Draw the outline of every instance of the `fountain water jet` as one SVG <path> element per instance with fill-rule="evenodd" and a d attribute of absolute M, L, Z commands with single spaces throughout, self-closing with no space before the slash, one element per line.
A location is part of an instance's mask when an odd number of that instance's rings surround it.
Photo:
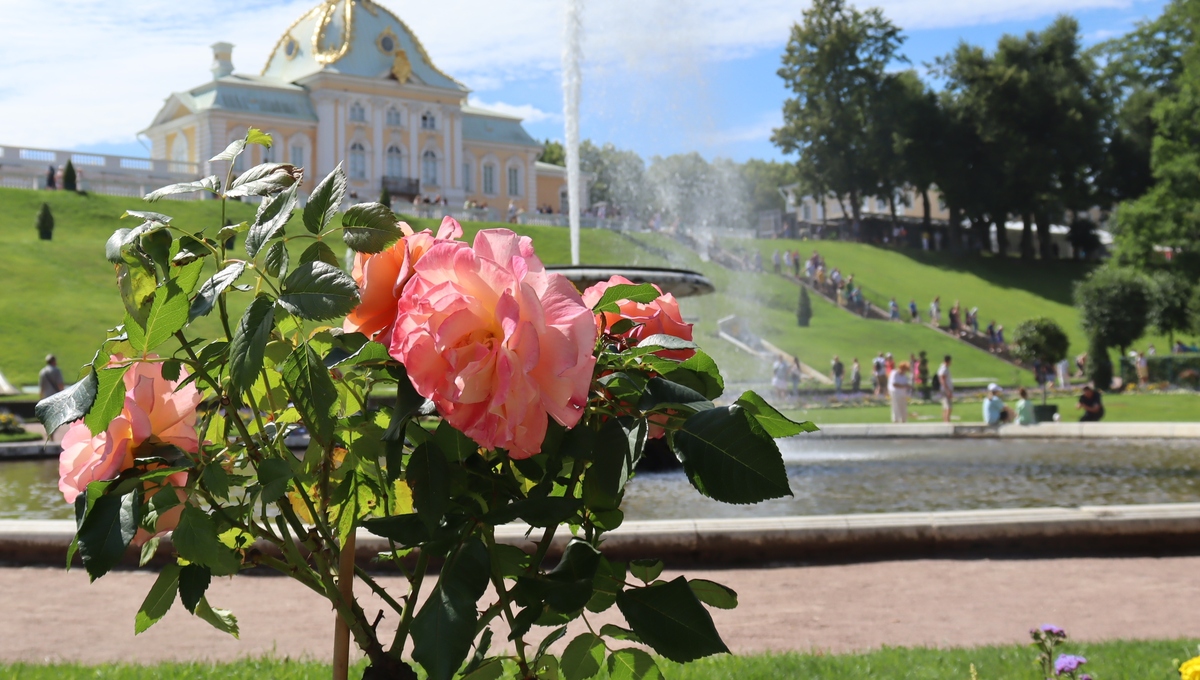
<path fill-rule="evenodd" d="M 568 179 L 568 201 L 571 262 L 576 266 L 580 264 L 580 178 L 579 155 L 579 119 L 581 84 L 580 62 L 582 58 L 581 43 L 581 20 L 583 0 L 568 0 L 565 15 L 565 37 L 562 58 L 562 67 L 565 133 L 565 151 Z"/>

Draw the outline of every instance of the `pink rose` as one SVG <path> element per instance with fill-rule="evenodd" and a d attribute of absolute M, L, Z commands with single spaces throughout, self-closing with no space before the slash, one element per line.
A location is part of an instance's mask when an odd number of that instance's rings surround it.
<path fill-rule="evenodd" d="M 73 503 L 89 482 L 113 479 L 123 471 L 133 467 L 136 451 L 144 444 L 169 444 L 191 453 L 198 452 L 198 438 L 195 429 L 197 407 L 201 400 L 200 393 L 193 384 L 178 388 L 186 373 L 181 374 L 179 381 L 169 381 L 161 377 L 161 364 L 139 362 L 133 364 L 124 375 L 126 390 L 124 405 L 121 412 L 103 433 L 93 436 L 82 419 L 72 424 L 63 439 L 59 465 L 60 476 L 59 487 L 68 503 Z M 171 484 L 180 485 L 186 484 L 186 473 L 178 473 L 167 479 Z"/>
<path fill-rule="evenodd" d="M 669 293 L 664 293 L 655 285 L 661 296 L 647 304 L 624 300 L 619 301 L 619 313 L 607 312 L 596 314 L 596 324 L 610 328 L 622 318 L 632 320 L 639 325 L 621 335 L 633 345 L 652 335 L 664 334 L 690 341 L 694 338 L 692 324 L 683 322 L 677 300 Z M 590 308 L 594 307 L 609 287 L 620 284 L 633 284 L 630 280 L 615 274 L 607 282 L 600 282 L 588 288 L 583 294 L 584 303 Z M 695 354 L 693 349 L 665 350 L 655 354 L 666 358 L 685 360 Z"/>
<path fill-rule="evenodd" d="M 399 226 L 404 236 L 388 249 L 375 254 L 357 253 L 352 274 L 360 289 L 361 303 L 344 319 L 343 328 L 346 332 L 360 332 L 388 346 L 397 313 L 397 303 L 405 286 L 412 274 L 414 265 L 435 243 L 460 239 L 464 233 L 459 223 L 451 217 L 445 216 L 435 237 L 429 229 L 415 234 L 407 223 L 400 222 Z"/>
<path fill-rule="evenodd" d="M 445 241 L 434 244 L 415 265 L 413 275 L 398 301 L 398 314 L 390 347 L 391 355 L 403 363 L 416 390 L 434 403 L 448 422 L 487 448 L 506 448 L 515 460 L 539 454 L 548 423 L 547 414 L 565 427 L 573 427 L 583 414 L 595 364 L 593 353 L 597 333 L 591 313 L 570 281 L 561 275 L 546 272 L 529 239 L 503 228 L 479 231 L 472 247 L 460 242 Z"/>

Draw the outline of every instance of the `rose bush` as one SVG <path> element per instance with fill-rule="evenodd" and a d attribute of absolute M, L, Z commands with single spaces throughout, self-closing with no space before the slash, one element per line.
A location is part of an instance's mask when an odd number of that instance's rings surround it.
<path fill-rule="evenodd" d="M 792 493 L 775 439 L 816 428 L 789 420 L 752 392 L 727 398 L 717 365 L 693 344 L 673 298 L 652 286 L 615 279 L 582 295 L 562 276 L 546 271 L 530 240 L 506 229 L 482 230 L 468 245 L 457 222 L 445 219 L 437 233 L 415 232 L 380 204 L 355 204 L 334 221 L 347 189 L 341 166 L 313 188 L 294 228 L 302 171 L 288 164 L 266 163 L 234 176 L 232 169 L 248 144 L 269 145 L 271 138 L 253 129 L 210 162 L 230 168 L 224 176 L 164 187 L 145 198 L 200 191 L 221 198 L 262 197 L 253 223 L 204 229 L 152 211 L 129 211 L 140 225 L 114 232 L 106 246 L 126 315 L 72 387 L 39 403 L 36 412 L 49 433 L 70 422 L 61 460 L 63 495 L 76 506 L 77 530 L 71 553 L 95 579 L 123 561 L 128 546 L 143 543 L 140 562 L 163 565 L 134 622 L 139 634 L 167 614 L 174 602 L 221 630 L 237 635 L 235 614 L 209 605 L 206 592 L 212 577 L 265 568 L 285 574 L 329 600 L 340 629 L 368 658 L 367 678 L 416 678 L 415 663 L 431 678 L 494 678 L 511 668 L 523 678 L 591 678 L 605 666 L 613 677 L 646 678 L 660 675 L 644 646 L 678 663 L 727 651 L 706 607 L 736 607 L 736 593 L 709 580 L 659 579 L 664 564 L 652 559 L 621 562 L 603 552 L 605 534 L 623 523 L 622 500 L 649 436 L 662 432 L 697 492 L 726 503 L 754 503 Z M 495 527 L 517 521 L 528 525 L 527 541 L 498 542 Z M 403 574 L 407 591 L 391 595 L 367 568 Z M 352 591 L 360 581 L 389 609 L 368 614 Z M 355 253 L 352 276 L 344 272 L 328 242 L 338 238 Z M 492 624 L 501 619 L 510 632 L 511 652 L 492 650 Z M 192 322 L 211 314 L 219 316 L 219 337 L 201 338 Z M 616 607 L 627 627 L 597 626 L 588 618 Z M 372 535 L 371 562 L 355 563 L 360 529 Z M 547 650 L 573 626 L 576 632 L 560 658 Z M 335 654 L 335 676 L 345 677 L 347 655 Z M 225 246 L 243 232 L 244 254 Z M 169 546 L 154 535 L 174 527 Z"/>

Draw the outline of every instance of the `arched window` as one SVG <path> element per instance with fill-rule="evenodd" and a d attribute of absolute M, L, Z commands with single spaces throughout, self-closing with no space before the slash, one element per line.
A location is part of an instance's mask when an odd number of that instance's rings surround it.
<path fill-rule="evenodd" d="M 267 133 L 271 140 L 270 147 L 266 146 L 262 147 L 261 155 L 263 163 L 269 163 L 278 162 L 282 157 L 278 149 L 279 137 L 275 134 Z"/>
<path fill-rule="evenodd" d="M 349 120 L 352 122 L 366 122 L 365 109 L 359 102 L 354 102 L 350 107 L 349 112 Z"/>
<path fill-rule="evenodd" d="M 246 161 L 244 159 L 250 151 L 245 151 L 236 158 L 233 163 L 233 170 L 236 175 L 244 171 Z M 235 132 L 231 134 L 229 142 L 231 143 L 244 138 L 244 133 L 240 134 Z"/>
<path fill-rule="evenodd" d="M 303 137 L 298 135 L 292 137 L 290 141 L 288 161 L 293 165 L 297 167 L 304 167 L 306 163 L 306 154 L 307 140 Z"/>
<path fill-rule="evenodd" d="M 466 192 L 470 193 L 474 191 L 474 186 L 473 167 L 470 160 L 464 161 L 462 170 L 463 176 L 463 187 Z"/>
<path fill-rule="evenodd" d="M 510 166 L 507 170 L 507 192 L 510 197 L 521 196 L 520 187 L 520 171 L 518 166 Z"/>
<path fill-rule="evenodd" d="M 402 149 L 396 145 L 392 145 L 388 147 L 386 154 L 386 175 L 390 177 L 405 177 Z"/>
<path fill-rule="evenodd" d="M 350 148 L 349 159 L 349 177 L 356 179 L 366 179 L 366 156 L 365 149 L 362 143 L 358 142 L 353 142 Z"/>
<path fill-rule="evenodd" d="M 438 161 L 436 153 L 431 150 L 426 150 L 422 156 L 422 175 L 421 182 L 425 185 L 439 186 L 438 175 Z"/>
<path fill-rule="evenodd" d="M 496 195 L 496 168 L 492 163 L 487 163 L 482 166 L 482 190 L 484 194 L 491 195 Z"/>
<path fill-rule="evenodd" d="M 386 116 L 386 125 L 394 127 L 398 127 L 402 125 L 400 112 L 394 106 L 388 109 Z"/>
<path fill-rule="evenodd" d="M 430 112 L 422 113 L 421 120 L 421 128 L 431 130 L 436 129 L 436 117 Z"/>

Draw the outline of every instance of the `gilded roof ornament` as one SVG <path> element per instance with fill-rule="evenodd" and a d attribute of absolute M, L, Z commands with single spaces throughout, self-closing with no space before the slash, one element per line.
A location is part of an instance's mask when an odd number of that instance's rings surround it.
<path fill-rule="evenodd" d="M 337 9 L 338 0 L 328 0 L 320 10 L 312 40 L 313 55 L 317 62 L 323 65 L 327 65 L 336 61 L 345 55 L 349 49 L 353 35 L 353 0 L 341 0 L 342 6 L 341 29 L 340 43 L 336 48 L 324 49 L 322 43 L 330 44 L 326 33 L 333 22 Z"/>
<path fill-rule="evenodd" d="M 412 73 L 412 67 L 405 51 L 398 47 L 395 51 L 391 72 L 398 82 L 403 84 L 407 82 Z"/>

